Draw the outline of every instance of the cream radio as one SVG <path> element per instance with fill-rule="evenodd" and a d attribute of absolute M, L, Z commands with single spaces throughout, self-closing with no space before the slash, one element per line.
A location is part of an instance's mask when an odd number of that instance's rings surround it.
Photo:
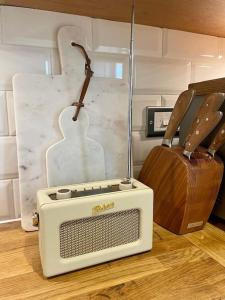
<path fill-rule="evenodd" d="M 33 224 L 39 227 L 39 243 L 40 253 L 44 276 L 48 277 L 131 255 L 150 250 L 152 246 L 153 206 L 153 193 L 151 189 L 138 181 L 132 178 L 129 184 L 120 180 L 110 180 L 106 181 L 73 185 L 60 187 L 49 188 L 38 191 L 37 211 L 33 218 Z"/>

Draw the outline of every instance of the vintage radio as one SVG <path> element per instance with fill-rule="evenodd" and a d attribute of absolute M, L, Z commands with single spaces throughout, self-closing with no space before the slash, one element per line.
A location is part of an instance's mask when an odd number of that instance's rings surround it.
<path fill-rule="evenodd" d="M 39 243 L 40 253 L 44 276 L 48 277 L 127 256 L 146 251 L 152 249 L 153 201 L 153 193 L 151 189 L 143 184 L 136 180 L 132 179 L 131 184 L 121 183 L 121 180 L 113 180 L 98 182 L 43 189 L 38 192 L 37 211 L 32 221 L 39 227 Z"/>

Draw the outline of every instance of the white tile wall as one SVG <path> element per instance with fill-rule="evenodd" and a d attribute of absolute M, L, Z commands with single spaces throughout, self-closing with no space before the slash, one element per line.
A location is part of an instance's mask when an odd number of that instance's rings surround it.
<path fill-rule="evenodd" d="M 0 182 L 0 220 L 2 220 L 14 218 L 14 213 L 13 194 L 12 181 L 10 180 L 3 180 L 1 181 Z"/>
<path fill-rule="evenodd" d="M 220 44 L 220 39 L 216 37 L 199 34 L 197 34 L 186 32 L 174 30 L 164 29 L 163 35 L 164 41 L 163 54 L 165 57 L 178 59 L 177 58 L 197 60 L 201 59 L 205 59 L 209 60 L 213 59 L 217 60 L 221 53 Z"/>
<path fill-rule="evenodd" d="M 9 135 L 16 135 L 15 118 L 14 105 L 13 92 L 11 91 L 7 91 L 6 94 L 7 103 L 8 117 L 9 131 Z"/>
<path fill-rule="evenodd" d="M 137 179 L 138 179 L 138 177 L 143 165 L 142 164 L 140 165 L 134 165 L 133 168 L 133 177 Z"/>
<path fill-rule="evenodd" d="M 7 110 L 7 105 L 6 101 L 5 92 L 1 91 L 0 92 L 0 136 L 8 135 L 9 133 L 8 125 Z"/>
<path fill-rule="evenodd" d="M 109 55 L 94 55 L 92 59 L 92 68 L 94 72 L 94 77 L 108 78 L 122 80 L 127 82 L 128 78 L 128 64 L 127 59 L 128 58 L 119 56 L 111 55 L 107 54 Z"/>
<path fill-rule="evenodd" d="M 0 220 L 12 218 L 20 216 L 19 192 L 18 179 L 14 111 L 12 87 L 11 82 L 12 76 L 16 73 L 60 74 L 61 71 L 56 38 L 58 29 L 65 25 L 77 25 L 86 33 L 88 49 L 93 59 L 93 67 L 96 77 L 106 78 L 112 78 L 126 82 L 128 78 L 128 66 L 127 62 L 129 49 L 130 26 L 128 24 L 71 15 L 31 9 L 1 6 L 0 11 L 0 126 Z M 225 39 L 178 31 L 139 25 L 135 25 L 135 94 L 133 108 L 133 140 L 134 176 L 137 176 L 147 155 L 154 146 L 161 143 L 161 138 L 145 138 L 145 106 L 173 106 L 180 92 L 186 89 L 190 81 L 198 81 L 221 77 L 225 77 Z"/>
<path fill-rule="evenodd" d="M 14 204 L 14 208 L 15 218 L 19 218 L 21 216 L 20 211 L 20 198 L 19 183 L 19 179 L 13 179 L 13 192 Z"/>
<path fill-rule="evenodd" d="M 0 31 L 0 41 L 2 44 L 2 6 L 0 6 L 0 24 L 1 22 Z"/>
<path fill-rule="evenodd" d="M 133 113 L 134 111 L 133 118 L 133 130 L 145 130 L 146 124 L 145 119 L 146 121 L 146 107 L 149 106 L 161 106 L 161 96 L 157 95 L 135 95 L 133 99 Z"/>
<path fill-rule="evenodd" d="M 0 71 L 1 69 L 0 76 L 0 90 L 12 90 L 12 76 L 16 73 L 27 73 L 46 74 L 50 74 L 52 73 L 51 69 L 51 65 L 50 50 L 45 48 L 39 48 L 19 46 L 12 46 L 0 45 Z"/>
<path fill-rule="evenodd" d="M 175 104 L 179 96 L 180 95 L 162 95 L 162 106 L 170 107 L 174 107 Z"/>
<path fill-rule="evenodd" d="M 220 38 L 220 47 L 221 51 L 220 49 L 220 54 L 218 58 L 220 60 L 221 59 L 225 59 L 225 38 Z"/>
<path fill-rule="evenodd" d="M 57 47 L 57 33 L 58 29 L 62 26 L 71 25 L 75 25 L 81 27 L 85 32 L 87 36 L 87 43 L 91 49 L 92 41 L 91 19 L 87 17 L 80 16 L 69 14 L 65 14 L 61 13 L 30 9 L 13 7 L 2 6 L 2 25 L 3 43 L 7 44 L 20 45 L 25 45 L 43 47 Z"/>
<path fill-rule="evenodd" d="M 129 53 L 130 27 L 130 25 L 126 23 L 110 21 L 106 20 L 95 19 L 93 22 L 93 46 L 95 51 L 99 52 L 127 54 Z M 139 25 L 135 25 L 135 54 L 138 55 L 148 56 L 155 57 L 162 57 L 162 30 L 159 28 L 147 26 Z"/>
<path fill-rule="evenodd" d="M 193 63 L 192 66 L 192 72 L 191 81 L 194 82 L 202 81 L 207 80 L 214 79 L 218 78 L 225 77 L 225 63 L 222 59 L 220 63 L 197 63 Z"/>
<path fill-rule="evenodd" d="M 16 137 L 12 137 L 8 136 L 9 137 L 0 137 L 0 179 L 7 179 L 14 178 L 18 177 L 17 156 L 16 145 Z"/>
<path fill-rule="evenodd" d="M 190 83 L 191 63 L 183 61 L 176 60 L 160 59 L 143 59 L 136 59 L 135 68 L 135 88 L 141 90 L 149 91 L 149 93 L 153 92 L 159 94 L 172 93 L 176 94 L 188 88 L 188 84 Z"/>
<path fill-rule="evenodd" d="M 162 30 L 161 28 L 146 26 L 140 25 L 136 25 L 135 28 L 135 55 L 147 56 L 152 57 L 161 57 L 162 55 Z"/>
<path fill-rule="evenodd" d="M 138 165 L 142 164 L 148 155 L 151 149 L 156 146 L 161 144 L 161 139 L 157 138 L 146 138 L 145 136 L 145 132 L 143 131 L 134 131 L 133 134 L 133 160 L 135 165 L 140 164 Z"/>
<path fill-rule="evenodd" d="M 129 24 L 120 22 L 116 22 L 105 20 L 97 19 L 93 19 L 93 49 L 97 52 L 123 54 L 128 54 L 129 52 Z"/>

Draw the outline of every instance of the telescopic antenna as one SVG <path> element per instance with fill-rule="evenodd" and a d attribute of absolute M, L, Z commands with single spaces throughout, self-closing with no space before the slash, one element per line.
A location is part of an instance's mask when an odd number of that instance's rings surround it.
<path fill-rule="evenodd" d="M 128 109 L 128 162 L 127 177 L 127 181 L 129 181 L 130 182 L 132 170 L 132 112 L 133 92 L 133 79 L 134 59 L 134 29 L 135 9 L 135 0 L 132 0 L 131 21 L 130 45 L 129 62 L 129 88 Z"/>

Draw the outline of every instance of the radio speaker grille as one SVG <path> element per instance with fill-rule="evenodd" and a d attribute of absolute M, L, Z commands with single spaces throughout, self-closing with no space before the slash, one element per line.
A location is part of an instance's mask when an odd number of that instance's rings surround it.
<path fill-rule="evenodd" d="M 131 209 L 127 210 L 98 216 L 94 216 L 65 222 L 60 225 L 60 257 L 65 258 L 74 257 L 93 252 L 96 252 L 104 249 L 126 244 L 139 240 L 139 235 L 140 213 L 139 209 Z"/>

